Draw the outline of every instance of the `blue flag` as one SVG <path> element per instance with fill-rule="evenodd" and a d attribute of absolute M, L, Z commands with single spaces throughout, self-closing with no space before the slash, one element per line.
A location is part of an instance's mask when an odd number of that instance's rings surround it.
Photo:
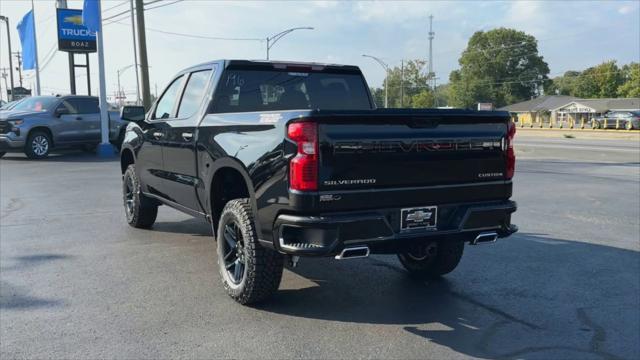
<path fill-rule="evenodd" d="M 17 26 L 22 49 L 23 60 L 22 67 L 25 70 L 33 70 L 36 66 L 36 43 L 33 10 L 31 10 L 24 16 Z"/>
<path fill-rule="evenodd" d="M 91 31 L 94 32 L 100 31 L 101 23 L 100 0 L 84 0 L 82 16 L 82 21 L 84 26 Z"/>

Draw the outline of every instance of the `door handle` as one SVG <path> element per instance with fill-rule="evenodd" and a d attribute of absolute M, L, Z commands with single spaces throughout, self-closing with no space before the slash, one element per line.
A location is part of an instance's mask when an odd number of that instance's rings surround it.
<path fill-rule="evenodd" d="M 76 120 L 82 120 L 82 117 L 79 117 L 79 116 L 74 119 Z"/>
<path fill-rule="evenodd" d="M 193 137 L 193 133 L 188 133 L 184 132 L 186 133 L 182 133 L 182 138 L 186 141 L 190 141 Z"/>
<path fill-rule="evenodd" d="M 165 135 L 161 132 L 155 132 L 152 134 L 154 138 L 158 140 L 160 139 Z"/>

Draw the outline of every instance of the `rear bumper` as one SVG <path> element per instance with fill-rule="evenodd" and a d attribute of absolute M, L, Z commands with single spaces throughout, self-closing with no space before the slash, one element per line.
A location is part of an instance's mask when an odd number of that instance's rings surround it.
<path fill-rule="evenodd" d="M 374 253 L 396 253 L 418 241 L 458 238 L 467 241 L 473 241 L 479 233 L 496 232 L 501 237 L 506 237 L 517 231 L 517 227 L 511 224 L 511 214 L 517 210 L 517 204 L 512 201 L 461 204 L 438 205 L 438 225 L 436 230 L 427 230 L 421 229 L 400 231 L 400 208 L 382 209 L 378 210 L 328 214 L 319 216 L 309 216 L 284 214 L 277 217 L 275 224 L 273 244 L 277 251 L 287 254 L 306 256 L 330 256 L 340 253 L 345 247 L 366 246 Z"/>

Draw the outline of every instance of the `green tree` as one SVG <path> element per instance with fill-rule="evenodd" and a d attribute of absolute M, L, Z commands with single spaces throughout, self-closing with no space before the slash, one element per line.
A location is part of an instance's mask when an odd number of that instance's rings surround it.
<path fill-rule="evenodd" d="M 618 92 L 618 96 L 626 98 L 635 97 L 640 97 L 640 63 L 633 63 L 622 66 L 622 74 L 624 83 L 618 87 L 617 94 Z"/>
<path fill-rule="evenodd" d="M 545 93 L 549 94 L 564 95 L 570 95 L 572 96 L 575 92 L 575 87 L 581 73 L 578 71 L 565 71 L 564 75 L 553 78 L 552 83 L 546 90 L 545 88 Z"/>
<path fill-rule="evenodd" d="M 424 89 L 411 97 L 411 108 L 433 108 L 435 105 L 435 97 L 432 91 L 428 89 Z"/>
<path fill-rule="evenodd" d="M 417 106 L 422 107 L 426 104 L 424 94 L 420 97 L 414 97 L 420 93 L 432 91 L 428 88 L 429 80 L 429 76 L 424 69 L 427 62 L 418 59 L 405 62 L 404 66 L 396 66 L 389 69 L 389 73 L 386 85 L 383 84 L 382 92 L 384 95 L 384 86 L 388 86 L 389 107 L 414 107 L 413 103 L 414 98 L 422 102 Z"/>
<path fill-rule="evenodd" d="M 585 98 L 609 98 L 617 96 L 618 88 L 622 85 L 623 81 L 622 73 L 618 67 L 615 60 L 611 60 L 587 69 L 581 73 L 576 84 L 574 96 Z"/>
<path fill-rule="evenodd" d="M 513 29 L 500 28 L 488 31 L 478 31 L 470 39 L 466 48 L 459 59 L 460 69 L 453 71 L 450 75 L 449 99 L 451 105 L 462 107 L 475 107 L 476 102 L 491 102 L 497 107 L 529 99 L 538 94 L 541 87 L 550 84 L 548 80 L 549 68 L 543 57 L 538 54 L 537 40 L 532 36 Z"/>

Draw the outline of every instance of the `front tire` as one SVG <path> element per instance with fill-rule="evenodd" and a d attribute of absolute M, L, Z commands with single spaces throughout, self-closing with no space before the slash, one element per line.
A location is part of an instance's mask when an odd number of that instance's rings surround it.
<path fill-rule="evenodd" d="M 128 166 L 123 176 L 123 199 L 127 223 L 133 227 L 147 229 L 153 225 L 157 217 L 158 207 L 157 203 L 143 194 L 140 189 L 140 182 L 135 171 L 135 165 Z"/>
<path fill-rule="evenodd" d="M 6 153 L 7 152 L 0 152 L 0 158 L 2 158 Z"/>
<path fill-rule="evenodd" d="M 264 247 L 259 244 L 255 227 L 255 223 L 249 199 L 233 199 L 226 204 L 221 214 L 217 230 L 217 250 L 218 266 L 222 283 L 228 295 L 239 303 L 244 305 L 256 303 L 265 300 L 277 291 L 281 280 L 284 264 L 283 256 L 275 251 Z"/>
<path fill-rule="evenodd" d="M 29 159 L 41 159 L 45 158 L 49 155 L 52 144 L 51 137 L 47 132 L 41 131 L 35 131 L 29 134 L 25 147 L 25 153 Z"/>
<path fill-rule="evenodd" d="M 424 279 L 436 278 L 451 272 L 456 268 L 460 261 L 463 254 L 464 246 L 464 241 L 458 240 L 445 240 L 443 241 L 434 241 L 418 244 L 409 249 L 408 251 L 398 254 L 399 260 L 412 277 Z"/>

